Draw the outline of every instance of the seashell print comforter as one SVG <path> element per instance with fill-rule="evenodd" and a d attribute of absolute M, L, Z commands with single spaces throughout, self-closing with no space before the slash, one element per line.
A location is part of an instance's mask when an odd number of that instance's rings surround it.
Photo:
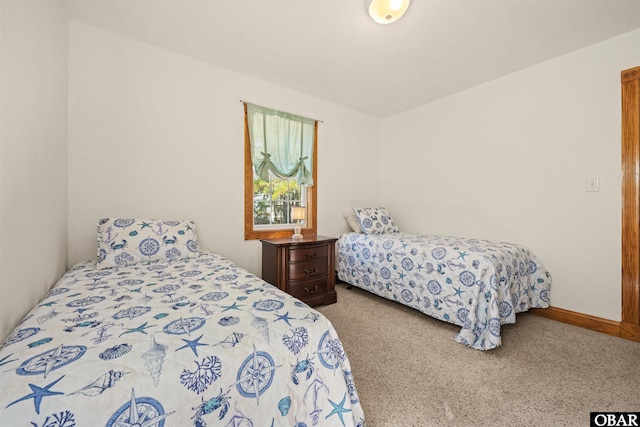
<path fill-rule="evenodd" d="M 435 318 L 461 326 L 461 330 L 455 338 L 459 342 L 478 350 L 489 350 L 501 345 L 501 325 L 515 323 L 517 314 L 532 308 L 545 308 L 549 306 L 550 296 L 551 276 L 539 260 L 525 247 L 511 243 L 474 239 L 402 232 L 379 234 L 347 233 L 340 236 L 336 247 L 338 276 L 340 280 L 383 297 L 403 304 Z"/>
<path fill-rule="evenodd" d="M 126 267 L 96 269 L 95 261 L 80 263 L 67 272 L 6 339 L 0 348 L 0 426 L 70 427 L 75 426 L 199 426 L 364 426 L 364 418 L 347 356 L 331 323 L 320 313 L 215 253 L 203 252 L 196 259 L 144 263 Z"/>

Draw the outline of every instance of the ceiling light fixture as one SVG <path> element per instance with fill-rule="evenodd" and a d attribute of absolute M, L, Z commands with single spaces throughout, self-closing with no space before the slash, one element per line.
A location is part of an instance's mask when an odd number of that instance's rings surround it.
<path fill-rule="evenodd" d="M 366 8 L 371 18 L 376 22 L 382 24 L 386 24 L 394 22 L 403 16 L 409 6 L 410 0 L 366 0 Z"/>

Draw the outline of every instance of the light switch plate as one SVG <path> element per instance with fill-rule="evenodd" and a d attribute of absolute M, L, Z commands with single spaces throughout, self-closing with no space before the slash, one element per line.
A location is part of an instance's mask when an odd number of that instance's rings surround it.
<path fill-rule="evenodd" d="M 599 177 L 591 177 L 593 178 L 588 178 L 586 181 L 586 191 L 589 192 L 599 192 Z"/>

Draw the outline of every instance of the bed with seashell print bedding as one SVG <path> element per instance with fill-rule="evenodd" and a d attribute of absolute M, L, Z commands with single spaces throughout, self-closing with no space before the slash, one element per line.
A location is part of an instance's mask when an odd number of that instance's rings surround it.
<path fill-rule="evenodd" d="M 337 273 L 340 280 L 385 298 L 413 308 L 432 317 L 461 326 L 461 330 L 454 338 L 459 342 L 475 349 L 490 350 L 501 345 L 501 325 L 516 322 L 516 314 L 532 308 L 545 308 L 549 306 L 551 279 L 550 275 L 538 258 L 522 245 L 484 240 L 402 232 L 393 223 L 393 228 L 371 233 L 353 232 L 342 234 L 337 241 Z M 386 224 L 391 224 L 390 216 L 385 214 Z M 364 227 L 374 222 L 363 222 Z"/>
<path fill-rule="evenodd" d="M 98 227 L 98 260 L 79 263 L 69 270 L 8 336 L 0 348 L 0 426 L 54 427 L 91 426 L 256 426 L 364 426 L 365 422 L 347 355 L 332 324 L 320 313 L 214 252 L 199 250 L 192 222 L 121 219 L 103 219 Z"/>

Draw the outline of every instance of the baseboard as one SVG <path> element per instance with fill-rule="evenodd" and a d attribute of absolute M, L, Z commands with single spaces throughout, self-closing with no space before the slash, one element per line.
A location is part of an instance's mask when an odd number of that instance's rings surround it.
<path fill-rule="evenodd" d="M 640 326 L 623 323 L 597 317 L 560 308 L 551 307 L 543 309 L 531 309 L 529 312 L 536 315 L 576 326 L 618 337 L 635 341 L 640 341 Z"/>
<path fill-rule="evenodd" d="M 640 325 L 635 325 L 627 323 L 621 322 L 621 337 L 627 339 L 635 341 L 640 342 Z"/>

